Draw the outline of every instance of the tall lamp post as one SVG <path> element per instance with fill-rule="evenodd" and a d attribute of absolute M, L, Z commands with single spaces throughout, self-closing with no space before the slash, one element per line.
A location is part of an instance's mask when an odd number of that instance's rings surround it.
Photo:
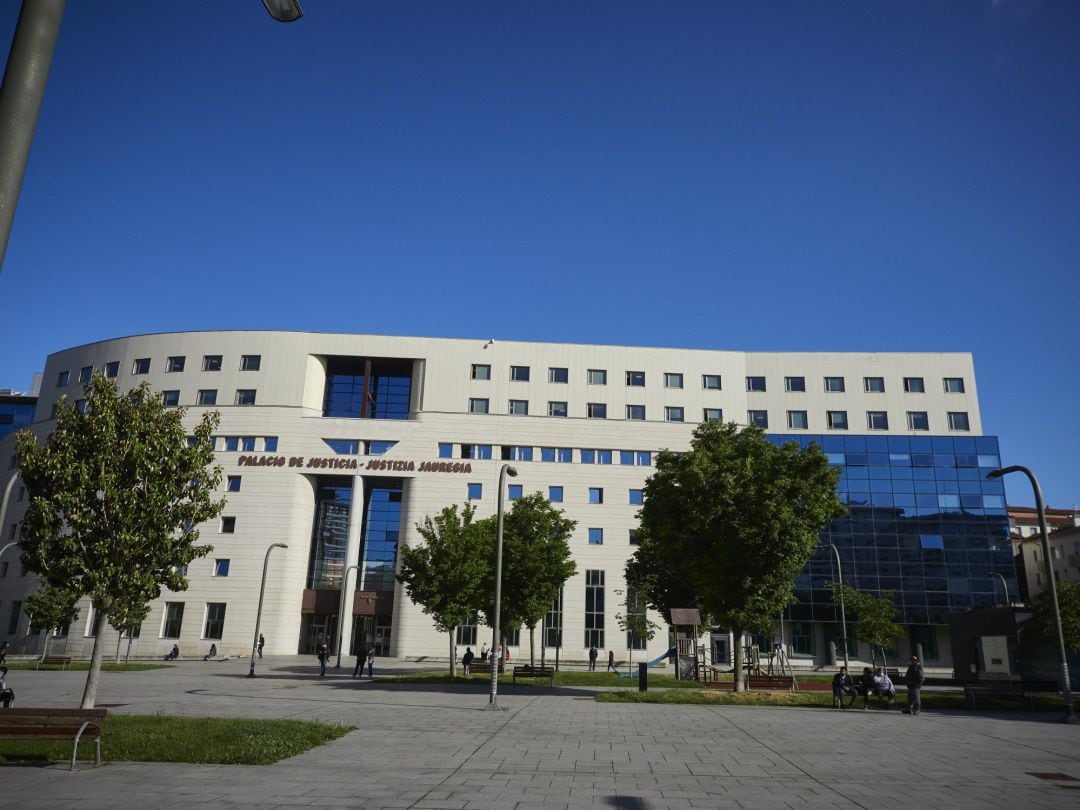
<path fill-rule="evenodd" d="M 848 648 L 845 607 L 843 595 L 843 588 L 842 571 L 840 557 L 838 550 L 835 544 L 829 543 L 827 547 L 831 548 L 834 554 L 837 568 L 837 577 L 840 587 L 838 591 L 840 599 L 840 603 L 842 630 L 843 654 L 845 670 L 850 674 L 848 655 Z"/>
<path fill-rule="evenodd" d="M 500 646 L 501 592 L 502 557 L 503 537 L 504 493 L 506 476 L 517 477 L 517 469 L 509 464 L 503 464 L 500 468 L 497 499 L 497 533 L 494 618 L 491 675 L 489 699 L 489 703 L 486 709 L 493 710 L 499 710 L 497 699 L 498 671 L 503 659 L 504 653 Z"/>
<path fill-rule="evenodd" d="M 1045 574 L 1051 602 L 1052 612 L 1058 645 L 1061 686 L 1065 711 L 1063 722 L 1070 723 L 1078 722 L 1073 710 L 1072 696 L 1067 657 L 1057 596 L 1057 591 L 1053 571 L 1044 504 L 1040 486 L 1034 474 L 1026 466 L 1015 465 L 993 470 L 986 475 L 987 479 L 995 479 L 1014 472 L 1022 472 L 1028 477 L 1033 489 L 1039 521 L 1041 540 L 1044 557 Z"/>
<path fill-rule="evenodd" d="M 350 571 L 358 570 L 358 564 L 353 564 L 346 567 L 343 575 L 339 603 L 337 638 L 337 651 L 335 669 L 340 669 L 344 631 L 345 613 L 345 601 L 347 589 L 347 582 Z"/>
<path fill-rule="evenodd" d="M 260 632 L 261 614 L 263 606 L 268 563 L 271 552 L 276 548 L 288 548 L 288 544 L 278 543 L 273 543 L 268 547 L 265 555 L 255 629 L 248 677 L 255 677 L 255 662 L 259 636 Z"/>
<path fill-rule="evenodd" d="M 1005 604 L 1007 607 L 1011 604 L 1009 600 L 1009 594 L 1006 580 L 1002 574 L 998 572 L 990 571 L 992 572 L 988 572 L 991 576 L 995 576 L 999 578 L 1003 584 Z"/>

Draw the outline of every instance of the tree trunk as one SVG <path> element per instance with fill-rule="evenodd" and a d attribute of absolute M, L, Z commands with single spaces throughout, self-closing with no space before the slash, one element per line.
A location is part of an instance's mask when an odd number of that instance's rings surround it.
<path fill-rule="evenodd" d="M 133 639 L 133 636 L 129 633 L 127 641 L 127 647 L 125 653 L 125 663 L 128 663 L 130 661 L 130 657 Z"/>
<path fill-rule="evenodd" d="M 732 631 L 734 646 L 734 692 L 745 692 L 744 670 L 744 651 L 743 642 L 744 628 L 738 627 L 733 627 Z"/>
<path fill-rule="evenodd" d="M 122 641 L 122 632 L 118 632 L 118 636 L 114 663 L 120 663 L 120 652 Z"/>
<path fill-rule="evenodd" d="M 107 625 L 107 616 L 102 612 L 102 620 L 99 626 L 99 631 L 95 637 L 92 656 L 80 708 L 87 709 L 94 708 L 104 649 L 102 642 L 102 628 Z"/>
<path fill-rule="evenodd" d="M 456 678 L 456 662 L 454 653 L 457 625 L 449 631 L 450 672 L 451 678 Z"/>
<path fill-rule="evenodd" d="M 47 656 L 47 653 L 49 644 L 50 630 L 46 630 L 44 634 L 44 638 L 43 647 L 39 663 L 42 663 Z"/>
<path fill-rule="evenodd" d="M 530 652 L 530 667 L 535 667 L 535 640 L 534 638 L 535 626 L 529 628 Z"/>

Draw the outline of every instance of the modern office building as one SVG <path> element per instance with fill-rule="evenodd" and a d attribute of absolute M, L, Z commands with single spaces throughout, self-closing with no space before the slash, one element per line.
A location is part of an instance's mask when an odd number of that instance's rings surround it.
<path fill-rule="evenodd" d="M 1003 485 L 984 476 L 1000 464 L 997 439 L 982 434 L 972 357 L 964 353 L 769 353 L 288 332 L 226 331 L 145 335 L 100 341 L 49 356 L 32 430 L 47 436 L 58 399 L 80 400 L 83 385 L 96 371 L 117 380 L 123 390 L 146 381 L 171 405 L 187 406 L 191 425 L 209 407 L 222 413 L 215 445 L 227 506 L 219 519 L 200 528 L 214 552 L 189 566 L 190 589 L 156 600 L 136 642 L 137 655 L 162 654 L 177 642 L 183 655 L 203 654 L 212 643 L 229 656 L 250 652 L 264 555 L 273 542 L 289 546 L 271 553 L 262 625 L 269 653 L 309 652 L 320 636 L 334 637 L 344 574 L 346 649 L 362 633 L 382 654 L 405 657 L 446 656 L 447 641 L 393 580 L 399 546 L 419 542 L 416 523 L 446 506 L 472 500 L 481 515 L 495 512 L 499 466 L 510 461 L 519 471 L 504 497 L 540 491 L 578 523 L 571 543 L 577 567 L 539 633 L 550 657 L 581 660 L 592 644 L 624 660 L 629 647 L 644 647 L 619 629 L 615 618 L 625 597 L 624 564 L 634 550 L 638 508 L 658 450 L 686 450 L 695 424 L 718 419 L 760 425 L 777 441 L 818 442 L 843 473 L 839 493 L 850 511 L 821 534 L 840 551 L 845 582 L 864 590 L 892 589 L 911 636 L 931 663 L 949 661 L 947 618 L 951 612 L 995 604 L 995 571 L 1015 587 Z M 841 636 L 828 586 L 835 576 L 831 550 L 814 556 L 798 583 L 799 602 L 784 617 L 782 633 L 796 662 L 825 664 L 831 641 Z M 20 606 L 34 586 L 11 551 L 0 564 L 0 634 L 19 651 L 40 644 Z M 4 540 L 16 537 L 23 504 L 9 437 L 0 442 L 0 484 L 14 493 L 0 521 Z M 96 622 L 87 612 L 55 642 L 77 655 L 89 652 Z M 660 633 L 634 658 L 655 657 L 668 649 L 667 634 Z M 485 628 L 461 628 L 460 645 L 484 641 Z M 520 640 L 515 659 L 527 651 L 527 633 Z"/>
<path fill-rule="evenodd" d="M 29 425 L 33 420 L 36 407 L 36 397 L 24 394 L 8 389 L 0 389 L 0 439 L 9 434 Z"/>

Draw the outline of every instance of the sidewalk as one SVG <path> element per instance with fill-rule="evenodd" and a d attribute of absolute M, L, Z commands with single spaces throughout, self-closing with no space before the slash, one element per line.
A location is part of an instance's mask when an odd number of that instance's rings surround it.
<path fill-rule="evenodd" d="M 206 766 L 118 763 L 68 773 L 63 767 L 0 767 L 0 807 L 125 808 L 255 806 L 261 808 L 338 807 L 494 808 L 571 807 L 661 808 L 794 807 L 906 808 L 917 807 L 1076 807 L 1080 792 L 1080 727 L 1057 724 L 1052 716 L 1015 713 L 992 715 L 925 713 L 916 719 L 896 713 L 767 708 L 597 704 L 588 689 L 538 690 L 500 686 L 500 712 L 487 712 L 487 686 L 396 685 L 351 680 L 351 660 L 321 679 L 311 657 L 277 657 L 257 661 L 258 678 L 248 679 L 246 658 L 223 662 L 182 662 L 173 669 L 134 673 L 103 673 L 97 702 L 115 712 L 320 719 L 357 725 L 358 732 L 274 766 Z M 86 674 L 77 672 L 12 672 L 19 705 L 77 705 Z M 423 665 L 377 659 L 375 671 L 431 669 Z M 1079 781 L 1038 779 L 1031 772 L 1064 774 Z"/>

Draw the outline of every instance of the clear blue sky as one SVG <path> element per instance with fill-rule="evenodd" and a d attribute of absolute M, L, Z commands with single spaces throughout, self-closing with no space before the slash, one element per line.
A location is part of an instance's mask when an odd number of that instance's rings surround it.
<path fill-rule="evenodd" d="M 257 0 L 152 2 L 70 0 L 0 284 L 5 329 L 0 385 L 25 389 L 49 352 L 85 342 L 146 331 L 269 328 L 760 350 L 970 351 L 974 353 L 985 432 L 1000 435 L 1005 461 L 1035 469 L 1051 506 L 1080 504 L 1080 328 L 1080 3 L 992 0 L 900 2 L 409 3 L 305 0 L 306 17 L 291 26 L 272 22 Z M 0 7 L 0 41 L 9 44 L 18 4 Z M 1032 503 L 1026 484 L 1009 481 L 1010 502 Z"/>

